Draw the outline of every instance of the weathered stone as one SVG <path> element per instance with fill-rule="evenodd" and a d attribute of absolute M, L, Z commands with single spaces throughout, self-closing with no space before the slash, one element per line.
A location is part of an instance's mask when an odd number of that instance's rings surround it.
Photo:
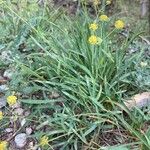
<path fill-rule="evenodd" d="M 5 83 L 4 85 L 0 85 L 0 92 L 4 92 L 8 90 L 9 89 L 7 85 Z"/>
<path fill-rule="evenodd" d="M 25 133 L 21 133 L 15 136 L 15 141 L 16 147 L 21 148 L 22 148 L 26 145 L 27 141 L 27 135 Z"/>
<path fill-rule="evenodd" d="M 8 133 L 13 132 L 13 129 L 11 128 L 7 128 L 4 130 Z"/>
<path fill-rule="evenodd" d="M 14 111 L 14 113 L 20 116 L 23 115 L 24 109 L 18 107 L 18 109 L 17 107 Z"/>
<path fill-rule="evenodd" d="M 33 132 L 31 131 L 33 131 L 31 127 L 27 127 L 26 130 L 26 134 L 29 135 Z"/>
<path fill-rule="evenodd" d="M 1 97 L 0 100 L 0 108 L 7 106 L 6 105 L 6 98 L 5 97 Z"/>
<path fill-rule="evenodd" d="M 13 70 L 12 69 L 9 69 L 5 70 L 5 71 L 3 75 L 3 77 L 10 79 L 12 79 L 13 74 Z"/>

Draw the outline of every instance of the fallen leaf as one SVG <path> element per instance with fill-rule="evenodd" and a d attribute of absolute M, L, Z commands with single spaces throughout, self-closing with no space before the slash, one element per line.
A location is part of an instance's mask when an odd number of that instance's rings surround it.
<path fill-rule="evenodd" d="M 150 105 L 150 92 L 145 92 L 143 93 L 134 95 L 131 99 L 126 101 L 125 104 L 129 109 L 132 109 L 134 107 L 142 108 L 142 107 Z"/>

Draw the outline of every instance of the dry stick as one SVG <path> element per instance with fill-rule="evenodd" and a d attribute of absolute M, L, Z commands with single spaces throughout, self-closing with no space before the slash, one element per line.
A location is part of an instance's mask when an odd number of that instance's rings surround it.
<path fill-rule="evenodd" d="M 139 35 L 140 38 L 149 45 L 150 45 L 150 41 L 145 38 L 144 37 Z"/>
<path fill-rule="evenodd" d="M 150 45 L 150 41 L 142 36 L 140 35 L 137 36 L 140 37 L 143 41 L 149 45 Z M 127 37 L 127 35 L 121 32 L 120 34 L 125 37 Z M 133 32 L 132 31 L 132 33 L 133 33 Z"/>

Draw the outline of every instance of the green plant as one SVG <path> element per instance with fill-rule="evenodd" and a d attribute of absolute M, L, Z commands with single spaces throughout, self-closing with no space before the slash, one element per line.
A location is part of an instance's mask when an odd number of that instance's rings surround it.
<path fill-rule="evenodd" d="M 75 16 L 74 20 L 63 14 L 61 15 L 56 11 L 50 15 L 51 10 L 46 5 L 41 12 L 36 12 L 33 18 L 23 13 L 23 16 L 7 5 L 5 5 L 6 10 L 11 13 L 10 21 L 14 17 L 19 20 L 19 28 L 14 28 L 16 31 L 17 39 L 12 42 L 13 47 L 15 52 L 22 43 L 27 47 L 20 49 L 27 51 L 25 54 L 19 53 L 21 58 L 13 57 L 16 71 L 13 80 L 9 83 L 12 89 L 28 96 L 26 99 L 20 98 L 24 107 L 30 107 L 32 113 L 27 119 L 30 125 L 33 121 L 36 126 L 35 133 L 32 137 L 40 138 L 46 134 L 49 138 L 49 148 L 54 149 L 56 148 L 68 150 L 73 149 L 109 149 L 113 143 L 108 143 L 102 144 L 99 137 L 109 130 L 116 130 L 119 132 L 124 129 L 130 136 L 127 145 L 122 137 L 120 141 L 116 137 L 117 143 L 121 142 L 121 147 L 131 148 L 133 146 L 137 147 L 142 145 L 149 148 L 149 138 L 141 133 L 139 129 L 144 122 L 148 121 L 149 116 L 144 114 L 139 111 L 135 113 L 127 109 L 123 104 L 123 98 L 129 92 L 139 90 L 132 78 L 134 73 L 137 73 L 135 66 L 137 58 L 141 58 L 141 53 L 137 53 L 127 56 L 127 50 L 131 42 L 135 39 L 136 35 L 126 38 L 120 38 L 119 34 L 120 30 L 114 29 L 112 25 L 113 18 L 110 18 L 109 22 L 100 22 L 98 16 L 96 19 L 90 18 L 87 12 L 83 12 Z M 102 38 L 102 42 L 96 41 L 93 46 L 88 42 L 91 35 Z M 89 24 L 94 22 L 98 23 L 99 28 L 95 31 L 89 30 Z M 47 92 L 52 93 L 55 89 L 61 96 L 57 99 L 51 98 Z M 36 98 L 31 95 L 36 92 L 42 95 L 42 98 Z M 9 40 L 2 41 L 8 46 Z M 18 25 L 14 22 L 9 24 Z M 42 128 L 45 127 L 48 133 Z M 6 31 L 11 29 L 9 26 Z M 25 8 L 24 12 L 28 11 Z M 126 115 L 122 112 L 125 111 Z M 15 32 L 13 30 L 11 34 Z"/>

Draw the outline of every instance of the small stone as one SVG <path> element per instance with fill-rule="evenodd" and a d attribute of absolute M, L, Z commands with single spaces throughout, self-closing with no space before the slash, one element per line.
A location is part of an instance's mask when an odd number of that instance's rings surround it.
<path fill-rule="evenodd" d="M 27 135 L 25 133 L 21 133 L 15 136 L 15 141 L 16 147 L 21 148 L 22 148 L 26 145 L 27 141 Z"/>
<path fill-rule="evenodd" d="M 8 133 L 13 132 L 13 129 L 11 128 L 7 128 L 4 130 Z"/>
<path fill-rule="evenodd" d="M 5 84 L 3 85 L 1 85 L 0 88 L 0 92 L 4 92 L 8 90 L 9 89 L 7 85 Z"/>
<path fill-rule="evenodd" d="M 28 144 L 30 149 L 33 149 L 34 145 L 34 143 L 33 142 L 29 142 L 29 144 Z"/>
<path fill-rule="evenodd" d="M 16 108 L 14 111 L 14 113 L 20 116 L 23 115 L 24 110 L 21 108 Z"/>
<path fill-rule="evenodd" d="M 60 95 L 58 92 L 54 91 L 53 90 L 50 96 L 50 98 L 55 99 L 61 96 Z"/>
<path fill-rule="evenodd" d="M 7 71 L 6 69 L 3 75 L 3 77 L 10 79 L 12 78 L 13 74 L 14 71 L 12 69 L 8 69 Z"/>
<path fill-rule="evenodd" d="M 29 128 L 26 128 L 26 134 L 29 135 L 33 132 L 31 131 L 33 131 L 31 127 L 27 127 Z"/>
<path fill-rule="evenodd" d="M 20 120 L 22 121 L 20 122 L 22 127 L 25 125 L 26 121 L 25 117 L 24 119 Z"/>
<path fill-rule="evenodd" d="M 5 97 L 1 97 L 0 100 L 0 108 L 4 107 L 5 105 L 6 107 L 6 98 Z"/>

